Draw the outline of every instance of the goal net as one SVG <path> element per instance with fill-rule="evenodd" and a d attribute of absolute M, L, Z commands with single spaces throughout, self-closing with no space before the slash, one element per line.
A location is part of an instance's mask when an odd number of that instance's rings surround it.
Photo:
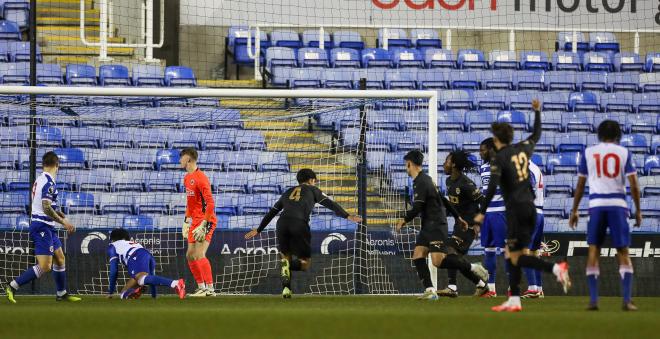
<path fill-rule="evenodd" d="M 185 260 L 186 244 L 180 233 L 187 201 L 182 186 L 184 172 L 179 163 L 179 150 L 191 146 L 199 151 L 198 165 L 211 180 L 219 226 L 207 254 L 214 268 L 216 290 L 224 294 L 275 293 L 279 292 L 279 258 L 274 219 L 262 234 L 246 242 L 242 236 L 257 225 L 286 188 L 297 185 L 294 174 L 301 168 L 311 168 L 318 174 L 318 187 L 352 214 L 364 216 L 364 223 L 354 224 L 317 205 L 311 217 L 313 270 L 295 275 L 293 288 L 299 293 L 326 294 L 385 294 L 410 292 L 418 288 L 409 263 L 396 254 L 402 253 L 409 258 L 415 233 L 414 227 L 397 234 L 393 227 L 410 198 L 411 182 L 406 178 L 402 158 L 406 151 L 419 149 L 428 154 L 429 172 L 436 172 L 437 96 L 435 91 L 387 91 L 154 89 L 34 88 L 4 87 L 0 115 L 9 124 L 0 127 L 0 183 L 5 188 L 0 201 L 0 283 L 7 283 L 35 262 L 29 237 L 30 169 L 38 176 L 41 172 L 41 156 L 51 150 L 61 158 L 57 177 L 58 205 L 77 229 L 72 235 L 59 230 L 66 256 L 70 292 L 102 295 L 107 289 L 109 271 L 105 252 L 111 228 L 121 227 L 130 231 L 132 238 L 154 253 L 159 274 L 185 278 L 193 285 Z M 48 277 L 32 287 L 34 293 L 48 293 L 52 288 Z M 32 106 L 28 93 L 38 94 Z M 129 276 L 120 273 L 120 286 Z M 30 153 L 34 152 L 37 160 L 31 164 Z"/>

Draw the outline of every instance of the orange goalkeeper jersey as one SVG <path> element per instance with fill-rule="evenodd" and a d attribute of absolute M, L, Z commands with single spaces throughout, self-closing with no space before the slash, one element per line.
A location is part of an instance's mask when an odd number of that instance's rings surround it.
<path fill-rule="evenodd" d="M 186 174 L 184 178 L 184 182 L 187 199 L 186 217 L 191 217 L 193 226 L 197 225 L 203 220 L 207 220 L 217 226 L 217 219 L 215 213 L 215 206 L 212 194 L 210 183 L 207 176 L 200 170 L 198 169 L 193 172 Z"/>

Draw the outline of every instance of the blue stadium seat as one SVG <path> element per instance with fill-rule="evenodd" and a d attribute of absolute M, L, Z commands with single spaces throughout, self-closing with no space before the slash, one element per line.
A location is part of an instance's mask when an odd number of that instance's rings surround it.
<path fill-rule="evenodd" d="M 609 54 L 602 52 L 588 52 L 583 55 L 583 67 L 585 71 L 604 71 L 609 72 L 613 71 L 614 67 L 613 63 L 610 58 Z"/>
<path fill-rule="evenodd" d="M 475 111 L 469 111 L 465 113 L 465 125 L 468 131 L 482 129 L 490 129 L 491 124 L 497 119 L 497 115 L 494 111 L 484 110 L 479 110 Z"/>
<path fill-rule="evenodd" d="M 2 79 L 2 84 L 11 85 L 29 85 L 29 63 L 25 62 L 19 62 L 17 63 L 0 63 L 0 76 Z"/>
<path fill-rule="evenodd" d="M 23 214 L 4 214 L 0 216 L 0 229 L 11 230 L 16 229 L 29 230 L 30 221 L 28 216 Z"/>
<path fill-rule="evenodd" d="M 361 50 L 365 48 L 365 45 L 360 34 L 358 32 L 350 31 L 337 31 L 333 33 L 333 40 L 334 46 L 341 48 L 348 48 L 352 49 Z"/>
<path fill-rule="evenodd" d="M 290 87 L 289 82 L 292 77 L 292 73 L 295 68 L 287 67 L 277 67 L 272 69 L 271 74 L 271 85 L 278 87 Z"/>
<path fill-rule="evenodd" d="M 66 72 L 65 76 L 67 85 L 76 85 L 93 86 L 97 85 L 97 81 L 96 72 L 94 66 L 89 65 L 77 64 L 68 64 L 66 67 Z"/>
<path fill-rule="evenodd" d="M 378 48 L 366 48 L 361 51 L 361 55 L 362 67 L 366 68 L 375 67 L 390 67 L 392 64 L 390 51 L 384 49 Z"/>
<path fill-rule="evenodd" d="M 303 44 L 297 31 L 289 30 L 274 30 L 270 35 L 271 39 L 270 39 L 273 46 L 278 47 L 284 47 L 288 48 L 297 49 L 303 47 Z"/>
<path fill-rule="evenodd" d="M 590 49 L 597 52 L 607 52 L 613 55 L 614 54 L 620 52 L 620 46 L 614 34 L 610 32 L 590 32 L 589 35 L 589 39 Z"/>
<path fill-rule="evenodd" d="M 450 81 L 452 89 L 465 89 L 476 90 L 480 88 L 481 80 L 481 71 L 474 69 L 460 69 L 462 70 L 457 70 L 450 73 Z"/>
<path fill-rule="evenodd" d="M 555 152 L 555 141 L 558 137 L 559 133 L 554 131 L 547 131 L 542 133 L 541 137 L 535 148 L 535 152 L 541 152 L 545 153 L 550 152 Z"/>
<path fill-rule="evenodd" d="M 556 50 L 572 51 L 573 46 L 573 42 L 577 42 L 577 50 L 582 52 L 583 51 L 589 51 L 589 44 L 586 40 L 585 35 L 581 32 L 576 32 L 575 39 L 573 35 L 575 33 L 571 31 L 567 31 L 563 32 L 558 32 L 557 37 L 556 46 Z"/>
<path fill-rule="evenodd" d="M 155 65 L 148 65 L 138 64 L 133 66 L 132 71 L 132 82 L 135 86 L 146 87 L 159 87 L 165 85 L 164 76 L 162 67 Z"/>
<path fill-rule="evenodd" d="M 143 170 L 123 170 L 121 171 L 112 171 L 110 175 L 110 180 L 111 190 L 115 192 L 131 191 L 135 191 L 140 192 L 146 190 L 143 178 L 145 171 Z M 125 162 L 129 162 L 128 160 Z"/>
<path fill-rule="evenodd" d="M 30 43 L 26 41 L 11 41 L 8 45 L 9 58 L 11 62 L 30 62 Z M 39 45 L 37 45 L 37 62 L 42 63 L 43 59 Z"/>
<path fill-rule="evenodd" d="M 77 188 L 82 191 L 99 192 L 108 192 L 112 190 L 112 177 L 115 172 L 112 169 L 94 169 L 80 173 L 81 172 L 73 172 L 78 175 L 70 181 L 74 181 Z M 134 179 L 141 182 L 141 177 Z"/>
<path fill-rule="evenodd" d="M 147 192 L 166 192 L 177 193 L 182 191 L 183 187 L 179 186 L 183 179 L 183 176 L 181 172 L 177 172 L 165 171 L 161 172 L 153 171 L 144 171 L 140 182 L 144 183 L 144 187 Z"/>
<path fill-rule="evenodd" d="M 645 135 L 641 134 L 624 134 L 621 138 L 620 145 L 628 148 L 631 152 L 636 153 L 647 153 L 650 145 L 648 140 Z"/>
<path fill-rule="evenodd" d="M 215 193 L 239 193 L 248 194 L 248 182 L 247 173 L 241 172 L 232 172 L 228 173 L 224 172 L 209 172 L 210 180 Z"/>
<path fill-rule="evenodd" d="M 62 192 L 62 196 L 58 198 L 59 203 L 62 209 L 65 214 L 74 214 L 79 213 L 92 214 L 96 212 L 96 207 L 93 194 L 84 192 Z"/>
<path fill-rule="evenodd" d="M 545 72 L 544 76 L 546 88 L 551 91 L 557 90 L 568 91 L 576 91 L 578 87 L 578 82 L 577 78 L 579 73 L 574 71 L 548 71 L 550 72 Z"/>
<path fill-rule="evenodd" d="M 637 109 L 637 111 L 641 113 L 643 112 L 647 112 L 651 113 L 656 112 L 656 113 L 660 111 L 660 93 L 656 92 L 650 93 L 635 93 L 633 96 L 633 107 Z"/>
<path fill-rule="evenodd" d="M 180 165 L 179 164 L 179 151 L 174 149 L 167 149 L 163 150 L 158 150 L 156 153 L 156 170 L 174 170 L 179 169 Z"/>
<path fill-rule="evenodd" d="M 573 132 L 571 133 L 563 133 L 555 136 L 555 145 L 558 152 L 580 152 L 584 150 L 587 143 L 587 137 L 589 134 L 585 132 Z"/>
<path fill-rule="evenodd" d="M 549 196 L 545 199 L 543 208 L 544 216 L 549 218 L 555 217 L 564 219 L 568 217 L 567 208 L 567 199 L 562 196 Z"/>
<path fill-rule="evenodd" d="M 651 153 L 654 154 L 659 154 L 660 152 L 660 135 L 656 134 L 657 135 L 653 135 L 651 141 Z M 660 131 L 660 117 L 658 120 L 658 128 Z"/>
<path fill-rule="evenodd" d="M 326 51 L 319 48 L 306 47 L 304 48 L 300 48 L 297 52 L 297 62 L 300 67 L 329 67 L 328 55 Z"/>
<path fill-rule="evenodd" d="M 235 133 L 235 143 L 237 147 L 237 150 L 266 150 L 266 143 L 263 134 L 257 131 L 251 130 L 236 130 Z"/>
<path fill-rule="evenodd" d="M 660 52 L 649 52 L 646 56 L 644 69 L 648 72 L 655 72 L 659 70 L 660 70 Z"/>
<path fill-rule="evenodd" d="M 4 41 L 0 40 L 0 62 L 10 62 L 9 45 L 12 42 L 8 41 Z"/>
<path fill-rule="evenodd" d="M 497 122 L 504 122 L 508 123 L 517 129 L 527 130 L 528 126 L 528 122 L 527 115 L 523 112 L 518 111 L 514 110 L 504 110 L 498 112 L 496 117 Z"/>
<path fill-rule="evenodd" d="M 295 181 L 295 175 L 287 177 L 275 176 L 265 176 L 261 173 L 254 172 L 252 173 L 247 173 L 246 182 L 250 193 L 267 193 L 278 194 L 290 187 L 297 185 Z"/>
<path fill-rule="evenodd" d="M 650 92 L 660 92 L 660 73 L 645 73 L 640 75 L 636 78 L 639 82 L 639 88 L 641 88 L 643 92 L 647 93 Z"/>
<path fill-rule="evenodd" d="M 123 227 L 129 230 L 143 230 L 148 231 L 154 229 L 154 223 L 153 219 L 149 216 L 143 215 L 138 215 L 134 216 L 125 216 L 122 223 Z"/>
<path fill-rule="evenodd" d="M 421 71 L 417 73 L 418 87 L 421 89 L 446 89 L 450 87 L 450 71 L 445 69 L 428 69 L 430 70 Z"/>
<path fill-rule="evenodd" d="M 570 94 L 568 104 L 570 110 L 573 111 L 583 110 L 598 111 L 600 110 L 599 97 L 596 92 L 574 92 Z"/>
<path fill-rule="evenodd" d="M 15 22 L 7 20 L 0 20 L 0 40 L 12 40 L 21 41 L 21 33 L 19 27 Z"/>
<path fill-rule="evenodd" d="M 320 30 L 305 30 L 302 34 L 303 46 L 315 48 L 320 48 Z M 323 49 L 326 50 L 331 50 L 334 46 L 333 41 L 332 41 L 328 32 L 324 32 L 323 36 L 324 40 Z"/>
<path fill-rule="evenodd" d="M 546 167 L 550 174 L 565 172 L 575 173 L 576 170 L 579 163 L 580 156 L 580 152 L 563 152 L 558 154 L 549 154 L 547 158 Z"/>
<path fill-rule="evenodd" d="M 272 72 L 274 71 L 275 67 L 283 66 L 294 67 L 298 67 L 296 60 L 295 50 L 287 47 L 271 47 L 266 50 L 266 68 Z"/>
<path fill-rule="evenodd" d="M 13 170 L 18 169 L 18 164 L 22 163 L 22 158 L 24 153 L 24 149 L 18 148 L 3 148 L 2 152 L 0 152 L 0 169 L 5 170 Z M 2 191 L 1 184 L 0 186 L 0 191 Z"/>
<path fill-rule="evenodd" d="M 483 89 L 500 89 L 511 90 L 514 88 L 513 79 L 513 75 L 514 71 L 506 69 L 500 69 L 496 70 L 487 70 L 481 71 L 481 84 Z"/>
<path fill-rule="evenodd" d="M 323 79 L 322 77 L 323 83 L 325 88 L 342 89 L 353 89 L 353 81 L 354 83 L 353 75 L 354 73 L 352 69 L 346 69 L 340 68 L 338 69 L 327 69 L 322 73 Z"/>
<path fill-rule="evenodd" d="M 502 110 L 508 108 L 508 100 L 509 92 L 504 90 L 483 90 L 479 91 L 476 91 L 473 93 L 474 97 L 474 101 L 477 109 L 491 109 Z"/>
<path fill-rule="evenodd" d="M 196 87 L 197 85 L 196 78 L 192 69 L 188 67 L 182 66 L 169 66 L 165 68 L 165 73 L 164 77 L 166 86 L 175 87 Z"/>
<path fill-rule="evenodd" d="M 596 130 L 601 123 L 606 120 L 612 120 L 621 122 L 621 127 L 625 130 L 626 127 L 624 123 L 625 123 L 628 113 L 624 112 L 605 112 L 607 113 L 594 114 L 594 120 L 593 129 Z"/>
<path fill-rule="evenodd" d="M 644 70 L 644 65 L 639 54 L 628 52 L 622 52 L 614 54 L 614 62 L 615 70 L 621 72 L 640 72 Z"/>
<path fill-rule="evenodd" d="M 575 131 L 584 131 L 593 132 L 593 119 L 594 115 L 593 112 L 566 112 L 561 115 L 563 130 L 568 132 Z"/>
<path fill-rule="evenodd" d="M 425 48 L 424 51 L 424 58 L 427 68 L 457 68 L 455 54 L 450 50 L 445 49 L 429 48 Z"/>
<path fill-rule="evenodd" d="M 223 194 L 217 197 L 215 203 L 215 211 L 217 215 L 234 216 L 239 215 L 239 195 L 232 193 L 227 194 Z"/>
<path fill-rule="evenodd" d="M 38 126 L 36 133 L 36 138 L 38 146 L 43 147 L 61 147 L 63 144 L 63 138 L 60 129 L 53 127 L 42 126 Z"/>
<path fill-rule="evenodd" d="M 2 10 L 1 17 L 7 20 L 15 22 L 21 30 L 27 29 L 29 25 L 29 1 L 23 0 L 5 0 L 0 2 L 0 7 Z"/>
<path fill-rule="evenodd" d="M 509 105 L 511 109 L 526 110 L 531 110 L 531 104 L 532 100 L 539 97 L 539 93 L 532 91 L 517 91 L 513 92 L 509 92 Z"/>
<path fill-rule="evenodd" d="M 292 69 L 290 87 L 295 89 L 296 88 L 321 88 L 323 69 L 321 68 L 296 68 Z"/>
<path fill-rule="evenodd" d="M 126 66 L 120 65 L 103 65 L 99 67 L 99 84 L 102 86 L 130 86 L 131 84 L 128 70 Z"/>
<path fill-rule="evenodd" d="M 646 217 L 653 218 L 660 218 L 660 197 L 648 197 L 650 198 L 641 199 L 640 209 L 642 210 L 642 214 Z"/>
<path fill-rule="evenodd" d="M 660 157 L 657 155 L 650 155 L 645 158 L 644 165 L 644 170 L 645 174 L 650 175 L 656 175 L 660 174 Z"/>
<path fill-rule="evenodd" d="M 420 49 L 431 48 L 442 48 L 442 42 L 437 31 L 432 29 L 412 29 L 410 35 L 412 39 L 412 43 L 415 47 Z"/>
<path fill-rule="evenodd" d="M 520 63 L 520 68 L 529 70 L 534 69 L 540 69 L 546 71 L 550 70 L 550 63 L 547 56 L 545 52 L 539 51 L 521 51 L 519 59 Z"/>
<path fill-rule="evenodd" d="M 39 85 L 59 85 L 63 84 L 63 78 L 61 69 L 58 64 L 37 64 L 37 81 Z"/>
<path fill-rule="evenodd" d="M 384 47 L 385 43 L 384 41 L 387 37 L 387 43 L 388 49 L 399 47 L 407 48 L 412 47 L 412 42 L 407 36 L 406 31 L 402 29 L 392 28 L 383 28 L 379 29 L 377 38 L 378 40 L 378 47 Z"/>
<path fill-rule="evenodd" d="M 424 68 L 424 59 L 422 55 L 419 50 L 410 48 L 396 48 L 391 51 L 391 55 L 392 61 L 393 66 L 397 68 L 413 67 L 420 68 Z"/>
<path fill-rule="evenodd" d="M 495 69 L 518 69 L 519 64 L 517 60 L 516 53 L 513 51 L 494 50 L 489 53 L 489 60 L 490 68 Z"/>
<path fill-rule="evenodd" d="M 250 42 L 252 55 L 256 54 L 256 31 L 254 28 L 250 33 L 247 26 L 233 26 L 229 28 L 228 37 L 228 51 L 233 57 L 235 65 L 252 65 L 254 62 L 254 58 L 251 58 L 248 52 L 248 35 L 251 36 Z M 263 61 L 263 52 L 270 46 L 270 42 L 266 33 L 260 30 L 259 35 L 259 45 L 261 52 L 259 56 L 260 60 Z"/>
<path fill-rule="evenodd" d="M 83 152 L 79 149 L 75 148 L 55 148 L 54 151 L 58 156 L 60 161 L 60 168 L 65 169 L 72 168 L 81 169 L 85 168 L 85 160 Z"/>
<path fill-rule="evenodd" d="M 356 68 L 360 68 L 360 54 L 357 50 L 348 48 L 332 48 L 330 55 L 330 63 L 331 67 L 335 68 L 346 67 Z"/>
<path fill-rule="evenodd" d="M 439 93 L 440 108 L 445 110 L 454 109 L 473 109 L 473 99 L 471 91 L 461 90 L 440 90 Z"/>
<path fill-rule="evenodd" d="M 286 154 L 287 153 L 275 152 L 260 152 L 258 155 L 258 170 L 264 172 L 268 171 L 275 172 L 289 172 L 290 168 Z"/>
<path fill-rule="evenodd" d="M 413 68 L 407 68 L 403 69 L 390 69 L 386 70 L 385 75 L 385 85 L 387 89 L 416 89 L 417 79 L 418 70 Z"/>
<path fill-rule="evenodd" d="M 636 72 L 623 72 L 621 73 L 609 73 L 607 76 L 607 83 L 611 91 L 617 92 L 624 91 L 637 92 L 640 86 L 640 75 Z"/>
<path fill-rule="evenodd" d="M 360 88 L 359 80 L 363 78 L 367 79 L 366 85 L 367 89 L 384 89 L 385 73 L 385 68 L 370 68 L 368 69 L 359 69 L 354 71 L 353 78 L 355 82 L 354 84 L 354 88 Z"/>
<path fill-rule="evenodd" d="M 544 72 L 541 70 L 521 70 L 513 73 L 513 82 L 515 87 L 519 90 L 536 90 L 541 91 L 545 90 Z"/>
<path fill-rule="evenodd" d="M 605 92 L 608 91 L 607 72 L 595 72 L 586 72 L 578 73 L 578 85 L 581 91 L 601 91 Z"/>
<path fill-rule="evenodd" d="M 489 67 L 482 51 L 475 49 L 459 49 L 457 56 L 457 64 L 458 68 L 462 69 L 467 68 L 481 68 L 485 69 Z"/>
<path fill-rule="evenodd" d="M 565 113 L 561 111 L 545 111 L 545 110 L 541 112 L 542 126 L 543 131 L 563 131 L 562 120 L 562 115 Z M 530 126 L 528 127 L 530 130 L 534 127 L 531 125 L 534 122 L 530 119 Z"/>
<path fill-rule="evenodd" d="M 544 177 L 545 191 L 546 195 L 549 196 L 560 194 L 564 195 L 564 198 L 572 196 L 575 179 L 575 174 L 571 173 L 559 173 L 561 174 L 549 175 Z M 546 210 L 546 204 L 544 204 L 544 215 Z"/>
<path fill-rule="evenodd" d="M 250 151 L 245 151 L 241 152 L 229 152 L 221 154 L 221 160 L 223 164 L 224 169 L 229 172 L 237 171 L 250 172 L 256 172 L 258 167 L 258 157 L 260 152 Z"/>
<path fill-rule="evenodd" d="M 569 109 L 569 102 L 570 92 L 560 91 L 556 91 L 554 92 L 538 92 L 542 102 L 543 109 L 552 110 L 563 110 L 565 111 Z"/>
<path fill-rule="evenodd" d="M 634 133 L 658 133 L 658 113 L 637 113 L 635 114 L 628 114 L 626 122 L 626 131 Z"/>
<path fill-rule="evenodd" d="M 449 110 L 447 111 L 438 111 L 438 129 L 441 130 L 453 130 L 451 129 L 464 130 L 465 128 L 465 115 L 463 112 L 454 110 Z"/>
<path fill-rule="evenodd" d="M 563 70 L 569 70 L 580 71 L 581 67 L 580 56 L 576 53 L 565 51 L 559 51 L 553 53 L 552 59 L 553 69 L 558 71 Z"/>
<path fill-rule="evenodd" d="M 633 93 L 625 92 L 615 92 L 613 93 L 604 93 L 600 95 L 601 105 L 602 109 L 606 112 L 633 112 Z"/>
<path fill-rule="evenodd" d="M 0 214 L 8 214 L 12 213 L 17 214 L 27 214 L 27 206 L 29 202 L 28 195 L 28 191 L 20 193 L 0 193 Z"/>

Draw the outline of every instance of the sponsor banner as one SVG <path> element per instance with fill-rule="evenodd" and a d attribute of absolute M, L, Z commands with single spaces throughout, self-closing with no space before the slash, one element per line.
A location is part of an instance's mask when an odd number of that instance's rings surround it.
<path fill-rule="evenodd" d="M 544 245 L 543 250 L 546 255 L 553 256 L 588 256 L 588 247 L 585 234 L 567 233 L 546 233 L 544 237 Z M 649 234 L 633 233 L 631 236 L 631 244 L 629 251 L 631 257 L 660 257 L 660 234 Z M 608 239 L 601 249 L 601 256 L 606 257 L 615 257 L 617 248 L 613 248 Z"/>
<path fill-rule="evenodd" d="M 201 25 L 218 26 L 272 24 L 308 26 L 365 25 L 373 26 L 384 25 L 394 26 L 433 25 L 460 27 L 509 27 L 558 28 L 623 29 L 627 30 L 644 29 L 660 29 L 660 3 L 655 0 L 284 0 L 274 3 L 261 0 L 229 0 L 219 1 L 181 0 L 180 25 Z"/>

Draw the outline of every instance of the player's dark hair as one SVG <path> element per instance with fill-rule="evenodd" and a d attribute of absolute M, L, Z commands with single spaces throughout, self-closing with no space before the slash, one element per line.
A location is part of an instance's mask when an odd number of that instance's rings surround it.
<path fill-rule="evenodd" d="M 452 162 L 458 170 L 462 172 L 473 167 L 477 165 L 471 161 L 469 152 L 463 149 L 458 149 L 447 155 L 452 157 Z"/>
<path fill-rule="evenodd" d="M 491 124 L 491 129 L 492 133 L 501 143 L 505 144 L 509 144 L 512 142 L 514 134 L 514 130 L 512 126 L 508 123 L 504 122 L 495 122 Z"/>
<path fill-rule="evenodd" d="M 302 168 L 304 169 L 300 169 L 297 173 L 296 178 L 299 184 L 305 183 L 312 179 L 317 179 L 315 172 L 311 169 L 307 168 Z"/>
<path fill-rule="evenodd" d="M 181 157 L 185 155 L 188 155 L 193 161 L 197 161 L 198 157 L 198 153 L 196 149 L 191 147 L 189 147 L 181 150 L 180 155 Z"/>
<path fill-rule="evenodd" d="M 130 240 L 130 236 L 129 232 L 125 229 L 121 228 L 116 228 L 111 231 L 110 236 L 110 241 L 113 242 L 121 240 Z"/>
<path fill-rule="evenodd" d="M 43 167 L 51 167 L 58 166 L 59 164 L 59 159 L 56 153 L 52 151 L 49 151 L 44 154 L 42 158 L 42 163 Z"/>
<path fill-rule="evenodd" d="M 603 120 L 599 125 L 597 131 L 598 139 L 601 141 L 612 141 L 619 142 L 622 134 L 620 126 L 618 122 L 611 120 Z"/>
<path fill-rule="evenodd" d="M 423 153 L 419 150 L 412 150 L 407 153 L 404 157 L 404 161 L 410 161 L 414 164 L 418 166 L 422 166 L 423 165 L 424 157 Z"/>
<path fill-rule="evenodd" d="M 482 141 L 480 145 L 483 146 L 487 147 L 489 150 L 494 148 L 494 142 L 492 137 L 488 137 Z"/>

